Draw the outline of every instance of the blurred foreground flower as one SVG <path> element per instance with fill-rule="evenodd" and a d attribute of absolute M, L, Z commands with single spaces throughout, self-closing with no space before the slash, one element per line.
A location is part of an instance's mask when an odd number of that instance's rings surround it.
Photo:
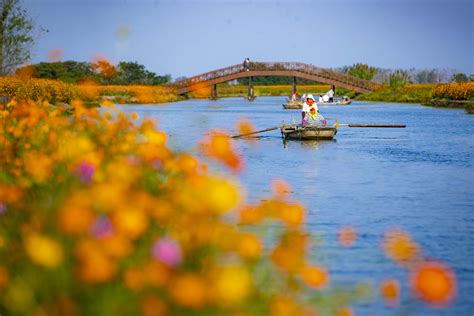
<path fill-rule="evenodd" d="M 234 171 L 240 171 L 243 167 L 243 161 L 240 155 L 236 151 L 233 145 L 230 136 L 226 132 L 218 131 L 213 131 L 201 141 L 200 146 L 201 151 L 208 157 L 216 160 L 222 163 Z"/>
<path fill-rule="evenodd" d="M 440 307 L 448 305 L 455 297 L 457 290 L 457 284 L 455 276 L 452 270 L 447 266 L 441 263 L 435 262 L 422 262 L 411 272 L 410 279 L 410 286 L 414 295 L 429 304 L 436 307 Z"/>
<path fill-rule="evenodd" d="M 419 252 L 419 248 L 417 244 L 412 240 L 408 233 L 401 230 L 396 229 L 387 231 L 384 237 L 383 243 L 383 247 L 385 254 L 393 260 L 401 264 L 409 264 L 414 262 L 414 260 L 418 258 Z"/>
<path fill-rule="evenodd" d="M 166 133 L 158 130 L 149 119 L 138 124 L 131 115 L 116 113 L 109 106 L 104 112 L 87 108 L 82 100 L 72 99 L 73 111 L 46 102 L 16 101 L 0 106 L 0 254 L 0 288 L 5 295 L 0 296 L 0 309 L 8 314 L 41 315 L 137 315 L 185 315 L 189 314 L 236 315 L 352 315 L 352 310 L 340 308 L 357 302 L 360 290 L 350 284 L 334 291 L 329 271 L 309 262 L 314 250 L 312 236 L 305 228 L 307 213 L 302 204 L 291 200 L 289 184 L 279 180 L 272 182 L 272 195 L 251 204 L 245 201 L 241 187 L 233 181 L 210 173 L 206 165 L 190 154 L 170 150 Z M 385 235 L 383 247 L 389 257 L 409 268 L 413 268 L 410 286 L 416 296 L 434 306 L 445 305 L 451 301 L 456 291 L 455 277 L 447 266 L 436 264 L 420 264 L 420 249 L 406 232 L 390 231 Z M 200 144 L 201 151 L 208 157 L 223 163 L 235 172 L 242 169 L 243 161 L 225 132 L 209 134 Z M 399 296 L 397 284 L 389 281 L 381 287 L 384 299 L 394 300 Z M 349 227 L 341 232 L 343 244 L 351 245 L 357 235 Z"/>

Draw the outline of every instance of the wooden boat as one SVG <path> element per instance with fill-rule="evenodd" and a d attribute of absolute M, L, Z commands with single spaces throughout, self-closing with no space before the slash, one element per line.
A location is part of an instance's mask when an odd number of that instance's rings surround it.
<path fill-rule="evenodd" d="M 333 102 L 317 102 L 318 105 L 347 105 L 352 103 L 352 100 L 346 96 L 345 96 L 341 99 L 337 100 Z"/>
<path fill-rule="evenodd" d="M 284 109 L 302 109 L 302 106 L 303 102 L 297 101 L 293 101 L 282 105 Z"/>
<path fill-rule="evenodd" d="M 287 125 L 280 127 L 282 135 L 284 140 L 332 140 L 337 133 L 337 127 L 333 125 L 329 126 L 309 126 L 303 127 L 297 123 L 292 125 Z"/>

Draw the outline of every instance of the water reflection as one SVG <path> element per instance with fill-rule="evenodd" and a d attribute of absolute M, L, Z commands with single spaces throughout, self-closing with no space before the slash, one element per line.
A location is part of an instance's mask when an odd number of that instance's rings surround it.
<path fill-rule="evenodd" d="M 311 149 L 317 149 L 328 144 L 332 143 L 336 143 L 337 141 L 336 139 L 328 140 L 307 140 L 303 141 L 297 140 L 286 140 L 282 138 L 283 146 L 286 149 L 298 148 Z"/>

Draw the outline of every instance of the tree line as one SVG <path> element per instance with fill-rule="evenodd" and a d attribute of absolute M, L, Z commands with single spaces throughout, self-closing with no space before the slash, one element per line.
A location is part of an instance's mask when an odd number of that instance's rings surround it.
<path fill-rule="evenodd" d="M 402 69 L 387 69 L 370 66 L 362 63 L 357 63 L 350 66 L 330 69 L 349 75 L 378 83 L 387 84 L 392 87 L 397 87 L 402 86 L 408 83 L 424 83 L 433 84 L 451 82 L 463 82 L 474 81 L 474 74 L 468 75 L 447 69 L 410 69 L 406 70 Z M 252 82 L 256 85 L 289 85 L 293 83 L 293 77 L 254 77 Z M 297 78 L 297 84 L 313 84 L 315 82 L 307 79 Z M 236 80 L 240 84 L 248 84 L 250 78 L 243 78 Z"/>
<path fill-rule="evenodd" d="M 135 62 L 129 62 L 121 61 L 116 66 L 105 60 L 99 60 L 95 62 L 79 62 L 75 61 L 53 62 L 43 62 L 27 66 L 32 74 L 33 77 L 38 78 L 55 79 L 70 83 L 76 83 L 91 80 L 104 84 L 108 84 L 127 85 L 132 84 L 155 85 L 161 85 L 171 82 L 171 75 L 165 75 L 161 76 L 146 69 L 145 66 Z M 27 72 L 24 67 L 17 70 L 17 73 Z"/>

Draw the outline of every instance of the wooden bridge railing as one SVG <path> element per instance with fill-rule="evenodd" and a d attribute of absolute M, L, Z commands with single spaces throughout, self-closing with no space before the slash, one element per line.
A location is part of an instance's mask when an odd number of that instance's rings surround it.
<path fill-rule="evenodd" d="M 296 62 L 253 62 L 250 64 L 249 75 L 250 77 L 252 73 L 264 72 L 268 75 L 268 72 L 276 72 L 288 71 L 311 75 L 349 85 L 359 88 L 372 91 L 378 89 L 379 85 L 366 80 L 354 77 L 341 73 L 307 64 Z M 244 73 L 247 71 L 242 64 L 235 65 L 212 71 L 178 81 L 172 84 L 179 89 L 181 89 L 223 77 L 231 77 L 238 74 Z"/>

